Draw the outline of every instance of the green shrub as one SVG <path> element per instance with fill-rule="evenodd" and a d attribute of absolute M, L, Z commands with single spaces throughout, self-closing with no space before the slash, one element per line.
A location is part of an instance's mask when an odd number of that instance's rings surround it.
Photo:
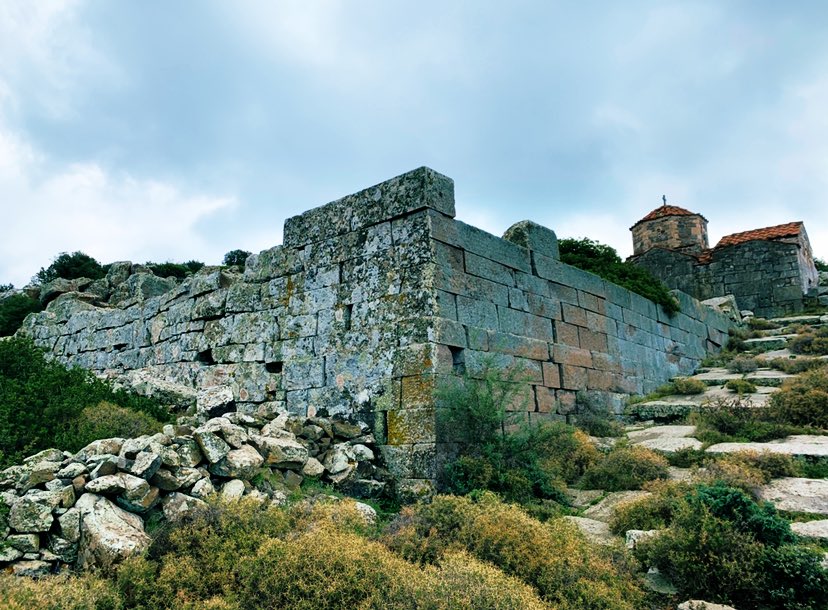
<path fill-rule="evenodd" d="M 726 368 L 731 372 L 744 374 L 756 371 L 758 368 L 758 364 L 755 358 L 743 356 L 738 356 L 729 361 Z"/>
<path fill-rule="evenodd" d="M 625 433 L 624 427 L 607 407 L 592 399 L 588 392 L 578 392 L 577 397 L 577 413 L 576 426 L 590 435 L 598 437 L 622 437 Z"/>
<path fill-rule="evenodd" d="M 779 324 L 776 323 L 763 318 L 752 317 L 747 320 L 747 325 L 753 330 L 768 330 L 775 329 L 779 328 Z"/>
<path fill-rule="evenodd" d="M 658 479 L 666 479 L 669 475 L 669 463 L 664 457 L 653 451 L 639 446 L 615 448 L 605 455 L 587 470 L 580 484 L 583 488 L 592 489 L 602 489 L 608 491 L 616 491 L 640 489 L 644 483 Z"/>
<path fill-rule="evenodd" d="M 0 457 L 3 461 L 2 466 L 19 462 L 23 457 L 52 446 L 73 452 L 83 447 L 85 438 L 75 436 L 85 409 L 106 401 L 134 411 L 139 411 L 161 422 L 170 420 L 170 415 L 163 406 L 151 399 L 115 390 L 88 371 L 77 368 L 69 369 L 57 361 L 46 359 L 42 351 L 26 337 L 13 337 L 0 342 Z"/>
<path fill-rule="evenodd" d="M 730 487 L 738 488 L 753 494 L 756 487 L 768 483 L 772 478 L 802 476 L 803 470 L 800 464 L 789 455 L 769 452 L 760 452 L 745 450 L 732 453 L 723 454 L 712 460 L 708 461 L 704 478 L 714 483 L 722 483 Z"/>
<path fill-rule="evenodd" d="M 724 385 L 727 389 L 741 395 L 755 393 L 757 389 L 756 385 L 750 381 L 745 379 L 731 379 Z"/>
<path fill-rule="evenodd" d="M 69 254 L 64 252 L 59 254 L 47 268 L 41 268 L 33 279 L 33 283 L 42 284 L 59 278 L 68 279 L 88 278 L 93 280 L 103 278 L 106 274 L 105 268 L 94 258 L 80 251 Z"/>
<path fill-rule="evenodd" d="M 25 294 L 15 294 L 0 301 L 0 337 L 13 335 L 20 327 L 28 314 L 42 311 L 43 307 L 39 300 L 31 298 Z"/>
<path fill-rule="evenodd" d="M 818 428 L 828 428 L 828 368 L 823 367 L 808 371 L 795 378 L 784 383 L 781 390 L 772 394 L 767 413 L 768 418 L 773 421 L 796 426 L 810 426 Z"/>
<path fill-rule="evenodd" d="M 691 488 L 688 484 L 671 481 L 656 481 L 645 486 L 653 494 L 626 502 L 621 503 L 615 507 L 609 523 L 611 531 L 622 536 L 627 530 L 634 529 L 648 530 L 665 528 L 672 523 L 674 515 L 685 499 Z"/>
<path fill-rule="evenodd" d="M 509 374 L 504 380 L 494 369 L 488 368 L 482 372 L 482 379 L 473 379 L 467 376 L 451 379 L 437 390 L 438 424 L 455 441 L 461 444 L 463 456 L 447 463 L 440 474 L 439 481 L 441 488 L 452 493 L 464 494 L 476 489 L 486 489 L 498 492 L 510 500 L 524 503 L 539 499 L 563 500 L 565 483 L 576 481 L 599 454 L 584 433 L 563 423 L 541 423 L 533 425 L 509 425 L 508 407 L 515 403 L 516 389 L 521 388 Z"/>
<path fill-rule="evenodd" d="M 462 548 L 481 561 L 487 562 L 534 587 L 543 599 L 561 610 L 580 608 L 631 609 L 640 607 L 641 595 L 630 575 L 615 564 L 606 550 L 588 544 L 574 525 L 559 519 L 543 524 L 529 517 L 517 507 L 502 503 L 488 492 L 475 497 L 436 496 L 431 503 L 405 508 L 386 536 L 385 543 L 408 560 L 420 563 L 436 563 L 451 549 Z"/>
<path fill-rule="evenodd" d="M 68 423 L 65 435 L 60 435 L 56 443 L 59 446 L 83 447 L 95 440 L 106 438 L 133 438 L 143 435 L 150 435 L 161 431 L 162 423 L 145 413 L 122 407 L 107 401 L 102 401 L 96 405 L 92 405 L 84 408 L 76 419 Z"/>
<path fill-rule="evenodd" d="M 0 574 L 0 606 L 5 610 L 125 610 L 117 593 L 109 582 L 93 575 L 73 576 L 51 576 L 39 579 L 22 578 L 9 574 Z"/>
<path fill-rule="evenodd" d="M 826 572 L 818 565 L 819 555 L 811 550 L 793 545 L 796 540 L 787 521 L 781 518 L 770 504 L 759 505 L 743 492 L 721 485 L 708 486 L 699 485 L 674 507 L 670 527 L 659 536 L 640 542 L 634 553 L 646 564 L 656 566 L 679 590 L 683 597 L 698 597 L 739 607 L 796 608 L 814 609 L 821 608 L 828 583 Z"/>
<path fill-rule="evenodd" d="M 780 357 L 772 359 L 769 364 L 773 368 L 791 374 L 799 374 L 815 368 L 819 368 L 828 366 L 828 360 L 813 358 L 799 358 L 795 356 L 787 358 Z"/>
<path fill-rule="evenodd" d="M 679 303 L 664 284 L 644 268 L 631 263 L 623 262 L 614 249 L 608 246 L 589 239 L 569 239 L 559 239 L 560 258 L 562 262 L 595 274 L 605 279 L 639 294 L 661 306 L 668 315 L 672 315 L 680 310 Z"/>
<path fill-rule="evenodd" d="M 770 415 L 770 408 L 756 408 L 738 398 L 730 400 L 719 399 L 690 414 L 690 422 L 697 426 L 696 437 L 704 443 L 711 444 L 723 442 L 764 442 L 808 431 L 802 427 L 781 421 L 774 421 Z"/>
<path fill-rule="evenodd" d="M 788 340 L 787 346 L 790 351 L 796 354 L 815 355 L 828 355 L 828 327 L 823 327 L 817 330 L 818 331 L 801 334 Z"/>
<path fill-rule="evenodd" d="M 823 260 L 819 258 L 814 258 L 814 262 L 815 266 L 818 271 L 828 271 L 828 263 L 827 263 Z"/>
<path fill-rule="evenodd" d="M 672 380 L 673 387 L 676 394 L 689 395 L 701 394 L 705 392 L 707 386 L 703 381 L 686 377 L 677 377 Z"/>
<path fill-rule="evenodd" d="M 166 278 L 173 277 L 180 280 L 185 278 L 200 270 L 204 266 L 203 262 L 193 260 L 183 263 L 176 263 L 172 262 L 156 263 L 148 262 L 144 264 L 157 276 Z"/>
<path fill-rule="evenodd" d="M 251 252 L 239 249 L 235 249 L 225 254 L 223 259 L 222 264 L 226 266 L 237 266 L 244 267 L 246 260 L 251 254 Z"/>

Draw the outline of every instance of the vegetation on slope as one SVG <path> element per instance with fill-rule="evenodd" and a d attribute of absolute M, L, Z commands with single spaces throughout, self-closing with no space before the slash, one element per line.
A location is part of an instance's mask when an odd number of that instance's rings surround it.
<path fill-rule="evenodd" d="M 43 449 L 55 447 L 65 450 L 76 451 L 95 439 L 118 436 L 133 436 L 160 430 L 161 422 L 169 420 L 170 416 L 164 407 L 151 399 L 116 390 L 86 370 L 66 367 L 57 361 L 49 360 L 28 338 L 14 337 L 0 341 L 0 467 L 20 462 L 25 457 Z"/>
<path fill-rule="evenodd" d="M 559 240 L 560 257 L 562 262 L 590 272 L 643 296 L 661 305 L 668 314 L 673 314 L 679 311 L 679 303 L 666 286 L 645 269 L 631 263 L 624 262 L 613 248 L 588 238 L 578 239 L 566 238 Z"/>

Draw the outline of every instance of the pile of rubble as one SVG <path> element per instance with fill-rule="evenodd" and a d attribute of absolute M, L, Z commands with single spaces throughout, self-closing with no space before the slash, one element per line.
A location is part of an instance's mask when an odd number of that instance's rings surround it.
<path fill-rule="evenodd" d="M 66 565 L 88 568 L 108 566 L 146 548 L 151 540 L 143 528 L 148 520 L 178 520 L 205 505 L 205 500 L 214 494 L 230 499 L 248 496 L 281 505 L 292 491 L 297 490 L 305 477 L 315 478 L 359 496 L 375 496 L 383 492 L 388 476 L 375 459 L 375 440 L 362 425 L 335 419 L 293 416 L 283 413 L 269 420 L 235 412 L 205 420 L 200 426 L 166 425 L 162 433 L 130 439 L 116 438 L 97 440 L 74 454 L 51 448 L 0 472 L 0 567 L 10 568 L 15 574 L 35 576 L 58 571 Z"/>

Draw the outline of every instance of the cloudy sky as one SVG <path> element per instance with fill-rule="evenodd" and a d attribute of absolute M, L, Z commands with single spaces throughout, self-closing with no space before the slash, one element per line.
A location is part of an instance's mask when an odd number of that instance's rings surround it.
<path fill-rule="evenodd" d="M 726 233 L 804 219 L 817 256 L 828 258 L 828 5 L 825 1 L 648 1 L 327 0 L 213 1 L 0 0 L 0 281 L 22 285 L 60 251 L 84 250 L 103 262 L 200 259 L 215 264 L 231 249 L 259 250 L 279 243 L 285 218 L 424 164 L 455 178 L 459 219 L 499 234 L 517 220 L 532 219 L 565 236 L 595 238 L 630 254 L 629 227 L 667 196 L 670 202 L 706 215 L 712 243 Z"/>

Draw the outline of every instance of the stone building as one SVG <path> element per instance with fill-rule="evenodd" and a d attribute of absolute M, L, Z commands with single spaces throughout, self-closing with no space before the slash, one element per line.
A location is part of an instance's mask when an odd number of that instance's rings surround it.
<path fill-rule="evenodd" d="M 801 311 L 807 298 L 817 296 L 818 275 L 804 224 L 800 221 L 726 235 L 711 249 L 708 244 L 707 219 L 703 216 L 680 207 L 666 204 L 653 210 L 631 227 L 635 252 L 629 260 L 646 268 L 671 288 L 683 291 L 701 300 L 728 295 L 734 295 L 741 310 L 752 310 L 756 315 L 768 317 Z"/>

